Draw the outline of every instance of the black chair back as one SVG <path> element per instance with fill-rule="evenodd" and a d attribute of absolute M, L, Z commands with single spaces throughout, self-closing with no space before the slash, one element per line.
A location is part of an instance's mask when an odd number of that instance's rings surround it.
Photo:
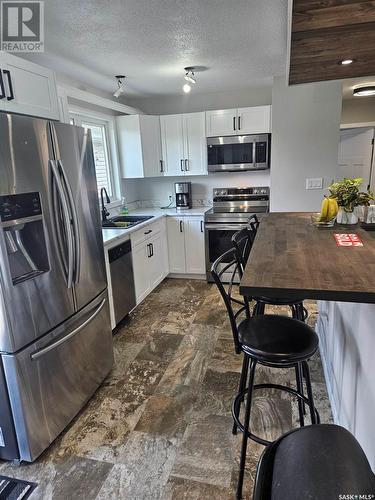
<path fill-rule="evenodd" d="M 242 277 L 246 264 L 248 260 L 255 236 L 255 230 L 250 226 L 238 231 L 233 235 L 231 240 L 233 245 L 236 252 L 236 258 L 240 265 L 240 276 Z"/>
<path fill-rule="evenodd" d="M 241 352 L 237 325 L 237 318 L 244 313 L 249 319 L 250 315 L 249 303 L 247 298 L 235 298 L 233 295 L 234 291 L 238 289 L 237 284 L 239 275 L 241 277 L 241 266 L 237 258 L 237 253 L 235 248 L 232 248 L 220 256 L 213 264 L 211 269 L 211 273 L 215 282 L 224 301 L 228 314 L 231 326 L 235 348 L 235 349 L 238 354 Z M 230 275 L 229 279 L 226 278 Z"/>
<path fill-rule="evenodd" d="M 253 215 L 249 217 L 248 222 L 249 226 L 253 229 L 255 235 L 257 231 L 260 224 L 260 222 L 256 214 L 253 214 Z"/>

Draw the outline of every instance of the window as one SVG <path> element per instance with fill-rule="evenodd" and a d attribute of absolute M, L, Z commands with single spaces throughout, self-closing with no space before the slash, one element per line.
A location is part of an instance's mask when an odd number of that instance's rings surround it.
<path fill-rule="evenodd" d="M 86 121 L 82 121 L 82 126 L 87 129 L 91 130 L 92 139 L 96 172 L 98 191 L 105 187 L 111 199 L 113 196 L 110 168 L 105 125 L 97 125 Z"/>
<path fill-rule="evenodd" d="M 88 116 L 82 111 L 71 110 L 70 115 L 70 123 L 81 126 L 91 131 L 97 182 L 99 193 L 102 188 L 106 188 L 112 204 L 116 205 L 120 201 L 119 188 L 119 179 L 117 165 L 117 159 L 115 139 L 114 124 L 112 117 L 94 116 Z"/>

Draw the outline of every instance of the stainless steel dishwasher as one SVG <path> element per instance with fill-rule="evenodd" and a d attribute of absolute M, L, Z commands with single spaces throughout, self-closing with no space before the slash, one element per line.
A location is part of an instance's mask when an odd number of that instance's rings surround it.
<path fill-rule="evenodd" d="M 109 250 L 108 255 L 110 270 L 112 289 L 114 311 L 116 326 L 136 305 L 136 301 L 134 280 L 133 273 L 132 254 L 131 241 L 128 240 Z"/>

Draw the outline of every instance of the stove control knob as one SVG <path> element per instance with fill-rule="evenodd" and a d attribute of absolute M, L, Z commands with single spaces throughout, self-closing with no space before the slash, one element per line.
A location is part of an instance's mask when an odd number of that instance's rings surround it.
<path fill-rule="evenodd" d="M 226 190 L 221 190 L 221 194 L 220 192 L 221 195 L 226 195 L 227 194 Z"/>

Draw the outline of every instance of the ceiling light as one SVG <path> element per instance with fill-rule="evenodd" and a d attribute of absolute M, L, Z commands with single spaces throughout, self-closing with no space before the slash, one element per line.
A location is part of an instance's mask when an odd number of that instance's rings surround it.
<path fill-rule="evenodd" d="M 184 67 L 185 73 L 184 79 L 189 83 L 183 85 L 183 90 L 186 94 L 190 92 L 192 87 L 190 86 L 196 84 L 195 74 L 194 73 L 195 67 L 192 66 L 188 67 Z"/>
<path fill-rule="evenodd" d="M 370 96 L 375 96 L 375 84 L 370 84 L 372 85 L 365 85 L 357 87 L 353 89 L 353 95 L 356 96 L 361 97 Z"/>
<path fill-rule="evenodd" d="M 349 65 L 353 63 L 353 60 L 351 59 L 347 59 L 343 60 L 339 63 L 342 65 Z"/>
<path fill-rule="evenodd" d="M 117 81 L 118 88 L 117 89 L 113 94 L 114 97 L 119 98 L 120 96 L 121 95 L 125 93 L 125 91 L 122 80 L 126 78 L 125 75 L 117 75 L 115 77 Z"/>

